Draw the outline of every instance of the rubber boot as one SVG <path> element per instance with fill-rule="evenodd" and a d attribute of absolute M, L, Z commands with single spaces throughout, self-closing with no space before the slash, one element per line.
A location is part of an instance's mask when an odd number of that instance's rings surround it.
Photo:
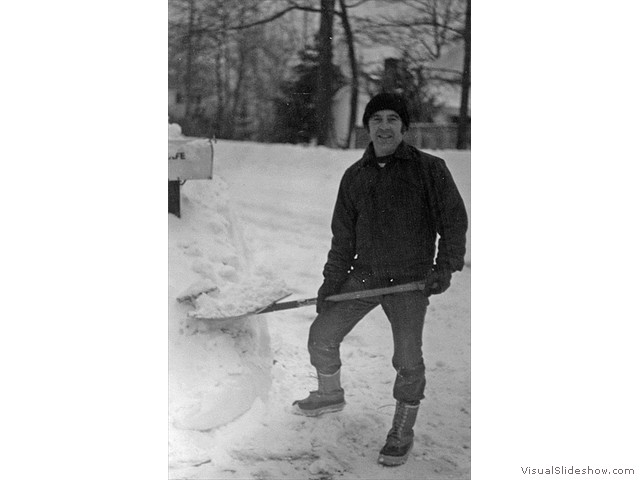
<path fill-rule="evenodd" d="M 325 375 L 318 372 L 318 391 L 311 391 L 309 396 L 302 400 L 296 400 L 293 404 L 295 413 L 307 416 L 318 416 L 325 413 L 339 411 L 343 409 L 346 403 L 344 399 L 344 391 L 341 387 L 340 382 L 340 369 L 332 375 Z"/>
<path fill-rule="evenodd" d="M 405 463 L 413 446 L 413 442 L 414 434 L 413 429 L 417 416 L 419 405 L 412 405 L 397 401 L 396 408 L 391 430 L 388 433 L 386 443 L 380 452 L 379 459 L 379 463 L 385 466 L 398 466 Z"/>

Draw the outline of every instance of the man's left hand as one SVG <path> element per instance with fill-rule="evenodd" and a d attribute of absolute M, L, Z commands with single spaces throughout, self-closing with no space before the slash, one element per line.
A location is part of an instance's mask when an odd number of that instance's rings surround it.
<path fill-rule="evenodd" d="M 434 267 L 434 268 L 430 277 L 430 285 L 428 289 L 428 293 L 432 295 L 440 294 L 444 292 L 450 287 L 452 274 L 450 270 Z"/>

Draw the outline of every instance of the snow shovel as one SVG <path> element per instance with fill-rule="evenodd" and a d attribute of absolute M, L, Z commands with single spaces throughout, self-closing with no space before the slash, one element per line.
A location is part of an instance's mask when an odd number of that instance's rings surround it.
<path fill-rule="evenodd" d="M 336 302 L 370 297 L 395 293 L 424 290 L 426 285 L 426 281 L 416 281 L 416 282 L 380 288 L 350 292 L 328 296 L 326 300 Z M 317 298 L 302 299 L 284 302 L 277 300 L 261 308 L 252 310 L 239 315 L 214 317 L 207 317 L 199 315 L 196 313 L 190 313 L 190 317 L 202 320 L 212 320 L 217 321 L 239 319 L 247 316 L 297 308 L 316 304 Z"/>
<path fill-rule="evenodd" d="M 426 281 L 419 281 L 411 283 L 373 289 L 338 294 L 326 297 L 326 300 L 335 302 L 365 298 L 382 295 L 419 290 L 424 290 L 426 285 Z M 302 307 L 316 304 L 318 298 L 303 299 L 284 302 L 274 302 L 258 312 L 259 314 Z"/>

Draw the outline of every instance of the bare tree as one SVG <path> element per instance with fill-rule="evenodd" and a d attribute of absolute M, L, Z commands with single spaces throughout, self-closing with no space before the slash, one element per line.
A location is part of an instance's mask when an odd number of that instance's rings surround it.
<path fill-rule="evenodd" d="M 270 130 L 273 122 L 269 115 L 274 110 L 271 105 L 277 84 L 284 76 L 288 59 L 296 52 L 297 46 L 293 40 L 294 27 L 285 18 L 272 24 L 270 29 L 260 25 L 250 29 L 238 29 L 237 26 L 270 13 L 266 8 L 268 2 L 231 0 L 170 0 L 169 49 L 170 83 L 179 88 L 185 100 L 186 116 L 180 121 L 190 126 L 196 125 L 200 128 L 193 134 L 206 134 L 213 129 L 217 136 L 224 138 L 256 138 L 260 136 L 257 132 Z"/>
<path fill-rule="evenodd" d="M 467 0 L 464 36 L 464 43 L 465 49 L 464 53 L 460 111 L 459 116 L 456 149 L 468 149 L 470 144 L 469 131 L 468 109 L 471 81 L 471 0 Z"/>
<path fill-rule="evenodd" d="M 193 35 L 195 19 L 195 0 L 189 0 L 189 16 L 187 34 L 185 40 L 187 51 L 187 60 L 185 86 L 186 84 L 186 98 L 185 115 L 189 116 L 191 113 L 191 106 L 193 98 L 192 84 L 193 76 L 193 64 L 195 52 L 194 51 L 194 33 Z"/>
<path fill-rule="evenodd" d="M 329 139 L 331 124 L 331 103 L 333 91 L 333 87 L 330 74 L 333 63 L 333 52 L 332 48 L 333 32 L 333 24 L 335 0 L 321 0 L 321 5 L 320 28 L 318 36 L 319 55 L 320 67 L 318 72 L 317 87 L 316 110 L 318 117 L 318 136 L 317 141 L 318 145 L 326 145 Z"/>
<path fill-rule="evenodd" d="M 400 51 L 406 52 L 408 58 L 416 64 L 430 62 L 440 57 L 444 48 L 462 38 L 464 29 L 465 0 L 413 0 L 401 2 L 396 1 L 378 2 L 385 4 L 392 13 L 383 14 L 378 17 L 358 17 L 358 24 L 364 38 L 368 39 L 370 43 L 395 47 Z"/>
<path fill-rule="evenodd" d="M 348 48 L 351 71 L 351 91 L 350 110 L 348 132 L 344 148 L 348 148 L 350 144 L 356 121 L 357 110 L 359 89 L 359 81 L 358 67 L 356 58 L 353 34 L 351 28 L 346 4 L 344 0 L 340 0 L 340 15 Z"/>
<path fill-rule="evenodd" d="M 349 63 L 351 70 L 352 91 L 349 134 L 349 139 L 356 121 L 359 70 L 356 59 L 355 46 L 355 39 L 349 22 L 348 9 L 357 7 L 372 0 L 359 0 L 348 6 L 344 0 L 340 0 L 340 11 L 335 11 L 335 0 L 321 0 L 319 8 L 313 5 L 313 1 L 277 0 L 273 2 L 261 2 L 270 4 L 269 13 L 262 12 L 254 17 L 241 19 L 236 25 L 225 26 L 226 29 L 235 31 L 250 29 L 277 21 L 292 11 L 298 11 L 316 13 L 320 14 L 320 26 L 318 35 L 321 67 L 319 71 L 316 103 L 319 129 L 317 141 L 319 145 L 326 145 L 331 139 L 331 101 L 335 88 L 331 81 L 334 36 L 333 27 L 333 17 L 337 15 L 341 19 L 349 54 Z"/>
<path fill-rule="evenodd" d="M 170 71 L 176 78 L 177 82 L 184 84 L 185 116 L 191 115 L 191 108 L 194 98 L 193 88 L 194 84 L 194 73 L 196 58 L 201 48 L 201 39 L 196 29 L 196 21 L 197 10 L 195 0 L 177 0 L 169 4 L 170 13 L 176 18 L 180 18 L 179 22 L 170 22 L 169 35 L 169 51 Z M 180 67 L 174 67 L 179 63 Z M 172 70 L 172 60 L 174 66 Z"/>
<path fill-rule="evenodd" d="M 319 15 L 319 41 L 321 65 L 318 76 L 318 95 L 316 99 L 319 125 L 318 143 L 322 145 L 330 142 L 332 96 L 336 88 L 330 82 L 335 37 L 333 26 L 334 16 L 338 16 L 342 23 L 351 72 L 351 92 L 350 135 L 352 131 L 357 110 L 358 78 L 360 74 L 356 57 L 357 38 L 351 28 L 348 11 L 372 0 L 340 0 L 338 12 L 335 0 L 248 0 L 170 0 L 170 55 L 170 70 L 172 77 L 185 91 L 187 116 L 195 115 L 200 109 L 194 108 L 203 97 L 215 99 L 215 127 L 219 136 L 232 137 L 245 128 L 250 118 L 264 118 L 269 109 L 266 105 L 272 101 L 274 88 L 282 79 L 286 71 L 285 65 L 303 45 L 299 44 L 300 35 L 291 33 L 296 27 L 291 16 L 295 11 Z M 277 32 L 275 42 L 269 32 Z M 275 68 L 269 67 L 269 60 L 276 64 Z M 305 28 L 301 21 L 298 28 Z M 268 124 L 266 117 L 262 125 Z"/>

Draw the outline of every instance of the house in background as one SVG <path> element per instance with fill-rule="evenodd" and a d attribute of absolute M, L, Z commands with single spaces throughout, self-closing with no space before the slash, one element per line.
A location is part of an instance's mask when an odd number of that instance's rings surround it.
<path fill-rule="evenodd" d="M 179 119 L 184 117 L 186 108 L 185 93 L 176 88 L 169 87 L 168 92 L 168 113 L 173 118 Z M 211 114 L 213 110 L 210 105 L 211 103 L 211 97 L 205 97 L 204 99 L 202 94 L 195 94 L 192 101 L 191 110 L 193 112 L 199 112 L 207 114 Z"/>
<path fill-rule="evenodd" d="M 185 103 L 182 94 L 177 89 L 173 88 L 168 88 L 168 111 L 170 116 L 174 118 L 180 118 L 184 117 L 185 109 Z"/>
<path fill-rule="evenodd" d="M 430 64 L 428 68 L 431 77 L 437 79 L 436 85 L 433 90 L 438 103 L 442 105 L 441 109 L 434 117 L 434 123 L 443 124 L 457 124 L 459 119 L 462 89 L 460 80 L 462 76 L 464 61 L 464 42 L 459 42 L 446 51 L 440 58 Z M 469 109 L 468 113 L 469 121 L 471 118 L 471 102 L 469 102 Z"/>
<path fill-rule="evenodd" d="M 216 113 L 213 107 L 215 100 L 212 96 L 204 96 L 198 93 L 193 95 L 190 109 L 192 113 L 189 119 L 185 119 L 186 105 L 186 95 L 179 89 L 170 86 L 168 90 L 168 112 L 170 122 L 177 123 L 181 126 L 183 133 L 188 136 L 194 136 L 208 138 L 212 138 L 214 134 L 209 118 Z"/>
<path fill-rule="evenodd" d="M 349 127 L 349 121 L 351 109 L 351 86 L 347 85 L 339 89 L 334 96 L 332 100 L 332 113 L 333 129 L 331 139 L 331 146 L 343 148 L 345 147 L 354 148 L 356 145 L 356 131 L 358 127 L 362 128 L 362 118 L 366 106 L 370 98 L 370 94 L 361 88 L 358 93 L 358 103 L 356 111 L 356 119 L 354 131 L 350 141 L 348 141 Z"/>

